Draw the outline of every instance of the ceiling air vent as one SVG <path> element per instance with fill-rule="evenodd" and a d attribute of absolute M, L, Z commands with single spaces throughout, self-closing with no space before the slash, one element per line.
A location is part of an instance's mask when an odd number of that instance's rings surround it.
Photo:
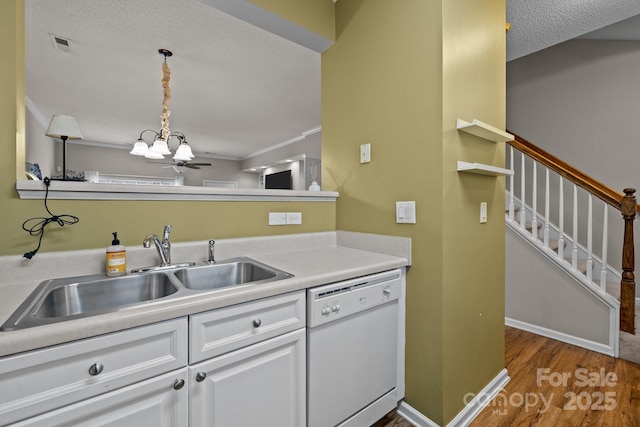
<path fill-rule="evenodd" d="M 54 47 L 58 50 L 68 53 L 73 53 L 73 46 L 71 40 L 69 39 L 51 34 L 49 34 L 49 35 Z"/>

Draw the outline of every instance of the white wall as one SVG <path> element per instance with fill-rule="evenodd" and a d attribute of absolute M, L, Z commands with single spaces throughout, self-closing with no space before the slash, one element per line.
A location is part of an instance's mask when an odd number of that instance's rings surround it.
<path fill-rule="evenodd" d="M 507 63 L 507 125 L 509 129 L 620 192 L 626 187 L 640 188 L 640 168 L 637 163 L 640 156 L 640 91 L 640 41 L 578 40 L 567 42 Z"/>
<path fill-rule="evenodd" d="M 245 170 L 251 168 L 274 165 L 285 159 L 299 157 L 303 155 L 317 159 L 321 159 L 321 132 L 316 132 L 298 141 L 280 146 L 276 143 L 276 148 L 245 159 L 241 162 L 241 169 Z"/>
<path fill-rule="evenodd" d="M 128 149 L 109 148 L 84 145 L 80 142 L 70 142 L 67 146 L 67 169 L 82 171 L 88 170 L 100 172 L 102 174 L 117 174 L 165 177 L 174 177 L 178 175 L 173 168 L 163 166 L 170 166 L 171 159 L 168 155 L 165 161 L 170 164 L 162 164 L 152 163 L 162 161 L 148 160 L 143 157 L 130 155 Z M 238 188 L 258 188 L 258 174 L 242 172 L 239 168 L 240 162 L 231 160 L 224 160 L 212 158 L 196 157 L 192 162 L 210 162 L 213 166 L 204 166 L 197 170 L 183 167 L 184 185 L 201 186 L 204 179 L 211 180 L 238 181 Z"/>
<path fill-rule="evenodd" d="M 640 190 L 640 126 L 640 85 L 637 80 L 640 75 L 640 41 L 590 40 L 577 39 L 561 44 L 507 63 L 507 128 L 619 192 L 628 186 Z M 623 221 L 618 211 L 612 211 L 609 217 L 609 234 L 615 244 L 609 247 L 610 264 L 620 270 Z M 640 232 L 635 232 L 636 247 L 640 247 Z M 586 238 L 586 232 L 580 231 L 580 242 Z M 582 218 L 586 218 L 586 211 L 581 210 Z"/>
<path fill-rule="evenodd" d="M 27 137 L 26 150 L 26 162 L 39 165 L 42 173 L 42 177 L 53 175 L 55 171 L 54 152 L 57 144 L 49 137 L 45 135 L 46 129 L 40 123 L 31 113 L 29 109 L 26 109 L 26 133 Z"/>
<path fill-rule="evenodd" d="M 509 228 L 506 233 L 505 270 L 505 315 L 509 320 L 556 332 L 561 336 L 564 334 L 604 346 L 609 345 L 609 332 L 613 327 L 610 316 L 610 309 L 588 291 L 576 280 L 550 262 L 531 245 L 518 236 Z"/>

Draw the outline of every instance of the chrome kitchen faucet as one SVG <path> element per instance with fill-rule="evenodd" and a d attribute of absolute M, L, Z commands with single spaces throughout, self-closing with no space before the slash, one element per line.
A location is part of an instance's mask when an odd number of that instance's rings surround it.
<path fill-rule="evenodd" d="M 159 255 L 160 259 L 160 266 L 163 267 L 167 266 L 171 264 L 171 247 L 169 237 L 171 230 L 172 225 L 167 225 L 164 227 L 162 243 L 159 239 L 155 234 L 148 234 L 145 238 L 143 242 L 143 248 L 149 248 L 152 241 L 155 245 Z"/>

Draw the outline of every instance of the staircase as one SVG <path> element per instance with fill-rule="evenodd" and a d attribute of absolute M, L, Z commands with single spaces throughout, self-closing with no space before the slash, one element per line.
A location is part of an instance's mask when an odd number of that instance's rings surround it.
<path fill-rule="evenodd" d="M 505 222 L 507 229 L 507 324 L 634 362 L 640 363 L 640 336 L 634 335 L 639 321 L 635 314 L 637 303 L 635 293 L 633 249 L 633 221 L 637 207 L 632 189 L 627 189 L 624 196 L 610 189 L 518 136 L 507 148 L 507 167 L 515 173 L 506 179 L 506 192 Z M 535 250 L 536 255 L 530 256 L 527 249 L 518 246 L 523 244 Z M 536 283 L 533 279 L 539 276 L 544 283 Z M 529 277 L 522 276 L 528 270 Z"/>

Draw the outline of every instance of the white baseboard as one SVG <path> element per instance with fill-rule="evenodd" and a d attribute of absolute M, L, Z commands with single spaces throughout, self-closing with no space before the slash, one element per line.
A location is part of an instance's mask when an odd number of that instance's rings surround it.
<path fill-rule="evenodd" d="M 437 424 L 411 406 L 406 403 L 407 402 L 402 401 L 399 406 L 396 413 L 416 427 L 441 427 Z"/>
<path fill-rule="evenodd" d="M 607 355 L 616 357 L 615 349 L 611 346 L 571 335 L 539 326 L 506 317 L 505 318 L 505 325 L 530 332 L 553 339 Z"/>
<path fill-rule="evenodd" d="M 447 425 L 447 427 L 467 427 L 475 418 L 502 389 L 506 385 L 510 379 L 507 370 L 505 368 L 485 386 Z M 403 401 L 402 401 L 397 411 L 398 414 L 417 427 L 440 427 L 439 425 Z"/>

